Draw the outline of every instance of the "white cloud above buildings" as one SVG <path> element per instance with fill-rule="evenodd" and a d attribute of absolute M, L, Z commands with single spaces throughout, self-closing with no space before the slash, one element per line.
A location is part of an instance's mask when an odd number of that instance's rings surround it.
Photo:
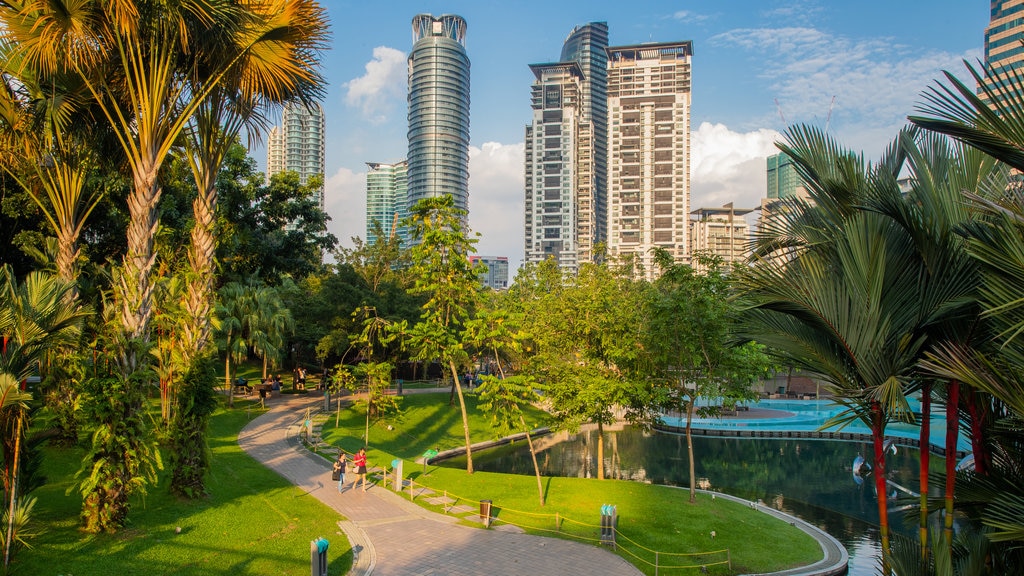
<path fill-rule="evenodd" d="M 379 46 L 373 49 L 373 57 L 365 66 L 365 74 L 344 84 L 346 89 L 345 100 L 348 105 L 360 108 L 365 119 L 373 123 L 388 122 L 390 113 L 396 106 L 396 102 L 404 102 L 407 90 L 407 55 L 403 51 L 384 46 Z"/>
<path fill-rule="evenodd" d="M 525 201 L 524 178 L 525 147 L 523 143 L 505 144 L 494 142 L 487 142 L 479 147 L 471 146 L 469 153 L 470 158 L 469 205 L 470 226 L 473 231 L 481 233 L 480 240 L 476 247 L 478 255 L 505 256 L 509 258 L 511 276 L 518 267 L 524 252 Z"/>
<path fill-rule="evenodd" d="M 774 143 L 782 137 L 775 130 L 761 129 L 749 132 L 734 132 L 723 124 L 715 124 L 704 122 L 691 135 L 691 210 L 704 207 L 719 207 L 732 201 L 736 208 L 757 208 L 766 191 L 766 157 L 779 152 Z"/>

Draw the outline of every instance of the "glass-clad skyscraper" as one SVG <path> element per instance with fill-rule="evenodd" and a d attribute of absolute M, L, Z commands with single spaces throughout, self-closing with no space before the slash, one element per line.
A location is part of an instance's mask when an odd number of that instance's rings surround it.
<path fill-rule="evenodd" d="M 298 173 L 302 184 L 306 184 L 311 176 L 318 175 L 323 176 L 325 171 L 325 122 L 323 108 L 316 104 L 308 107 L 300 103 L 289 103 L 284 106 L 280 125 L 272 128 L 268 137 L 267 150 L 267 181 L 275 174 L 287 171 L 294 171 Z M 324 190 L 321 185 L 318 201 L 320 208 L 324 209 Z"/>
<path fill-rule="evenodd" d="M 1024 11 L 1024 0 L 991 0 L 990 5 L 990 22 L 985 31 L 985 63 L 988 68 L 983 82 L 989 89 L 994 91 L 997 97 L 1003 98 L 998 87 L 997 77 L 1020 97 L 1020 90 L 1013 82 L 1013 72 L 1019 74 L 1024 66 Z M 979 94 L 987 104 L 988 97 L 979 86 Z"/>
<path fill-rule="evenodd" d="M 410 206 L 423 198 L 451 194 L 457 208 L 468 210 L 470 91 L 470 63 L 465 47 L 467 25 L 464 19 L 455 15 L 433 16 L 421 13 L 412 19 L 413 45 L 408 61 L 408 177 L 408 196 Z"/>
<path fill-rule="evenodd" d="M 400 223 L 408 216 L 407 183 L 408 184 L 407 162 L 403 161 L 395 163 L 368 163 L 366 198 L 366 240 L 369 245 L 375 244 L 378 240 L 376 224 L 380 224 L 380 230 L 385 236 L 396 235 L 401 239 L 403 245 L 408 245 L 410 231 Z"/>

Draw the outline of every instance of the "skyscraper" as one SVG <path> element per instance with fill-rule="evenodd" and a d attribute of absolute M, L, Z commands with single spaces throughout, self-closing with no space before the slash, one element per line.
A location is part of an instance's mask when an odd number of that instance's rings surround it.
<path fill-rule="evenodd" d="M 1011 77 L 1010 71 L 1015 70 L 1020 74 L 1020 69 L 1024 64 L 1024 47 L 1020 44 L 1024 38 L 1024 0 L 990 0 L 990 23 L 985 31 L 985 63 L 992 70 L 998 73 L 998 77 L 1004 80 Z M 990 89 L 996 86 L 995 79 L 986 73 L 985 83 Z M 982 99 L 988 100 L 983 94 Z"/>
<path fill-rule="evenodd" d="M 767 199 L 772 200 L 794 196 L 807 197 L 806 191 L 791 157 L 784 153 L 780 153 L 770 156 L 766 160 L 767 190 Z"/>
<path fill-rule="evenodd" d="M 421 13 L 412 19 L 413 47 L 408 59 L 408 199 L 410 206 L 423 198 L 451 194 L 457 208 L 468 210 L 470 91 L 470 63 L 465 47 L 467 25 L 464 19 L 455 15 L 433 16 Z"/>
<path fill-rule="evenodd" d="M 408 183 L 408 163 L 404 160 L 393 164 L 379 163 L 368 163 L 366 199 L 366 242 L 371 245 L 378 241 L 374 226 L 375 222 L 380 224 L 381 230 L 385 235 L 397 234 L 403 245 L 408 245 L 409 237 L 409 230 L 400 224 L 408 215 L 407 187 Z"/>
<path fill-rule="evenodd" d="M 600 22 L 577 27 L 569 35 L 564 44 L 559 63 L 530 65 L 535 77 L 531 92 L 533 120 L 526 128 L 525 177 L 525 258 L 527 262 L 539 262 L 551 256 L 564 268 L 575 271 L 579 263 L 594 260 L 594 245 L 605 240 L 607 191 L 607 58 L 608 28 L 606 23 Z"/>
<path fill-rule="evenodd" d="M 508 288 L 509 265 L 508 258 L 503 256 L 490 256 L 472 255 L 468 258 L 473 266 L 480 262 L 487 267 L 487 271 L 480 275 L 480 280 L 483 286 L 496 290 L 504 290 Z"/>
<path fill-rule="evenodd" d="M 267 150 L 267 181 L 275 174 L 287 171 L 294 171 L 298 173 L 302 184 L 306 184 L 311 176 L 325 174 L 325 125 L 323 109 L 317 104 L 308 108 L 300 103 L 287 103 L 283 110 L 281 124 L 272 128 L 268 137 Z M 320 208 L 324 209 L 324 190 L 321 185 L 318 201 Z"/>
<path fill-rule="evenodd" d="M 689 262 L 690 143 L 691 71 L 692 41 L 641 44 L 608 48 L 609 187 L 608 246 L 610 255 L 621 256 L 633 255 L 647 279 L 653 279 L 658 273 L 652 252 L 653 248 L 664 248 L 679 262 Z"/>

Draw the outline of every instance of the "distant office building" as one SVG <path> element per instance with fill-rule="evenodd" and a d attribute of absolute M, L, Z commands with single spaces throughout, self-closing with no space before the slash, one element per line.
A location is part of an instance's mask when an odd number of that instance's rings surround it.
<path fill-rule="evenodd" d="M 744 262 L 749 253 L 749 244 L 750 236 L 748 226 L 744 217 L 755 210 L 734 208 L 731 203 L 719 208 L 700 208 L 691 212 L 691 254 L 701 251 L 720 257 L 726 269 L 732 264 Z M 698 264 L 693 262 L 695 268 L 699 268 Z"/>
<path fill-rule="evenodd" d="M 413 47 L 408 59 L 408 200 L 411 205 L 424 198 L 451 194 L 457 208 L 468 210 L 470 91 L 470 62 L 465 49 L 467 25 L 464 19 L 454 15 L 433 16 L 421 13 L 412 19 Z"/>
<path fill-rule="evenodd" d="M 483 263 L 487 268 L 487 272 L 480 275 L 480 281 L 485 286 L 497 290 L 504 290 L 508 288 L 509 276 L 509 263 L 507 257 L 499 256 L 490 256 L 470 255 L 470 260 L 471 264 Z"/>
<path fill-rule="evenodd" d="M 807 198 L 806 189 L 791 157 L 784 153 L 778 153 L 767 158 L 767 198 L 771 200 L 796 196 Z"/>
<path fill-rule="evenodd" d="M 370 246 L 378 241 L 374 223 L 379 223 L 381 231 L 387 236 L 394 234 L 401 239 L 403 245 L 408 245 L 409 237 L 408 229 L 400 224 L 409 215 L 407 195 L 408 179 L 408 163 L 404 160 L 393 164 L 379 163 L 367 163 L 368 169 L 366 181 L 366 241 Z"/>
<path fill-rule="evenodd" d="M 284 106 L 280 125 L 272 128 L 269 135 L 267 145 L 267 182 L 275 174 L 287 171 L 298 172 L 301 184 L 306 184 L 313 175 L 323 176 L 325 171 L 325 123 L 323 109 L 315 104 L 309 108 L 300 103 L 289 103 Z M 324 190 L 321 185 L 318 200 L 319 208 L 324 209 Z"/>
<path fill-rule="evenodd" d="M 985 63 L 1003 79 L 1012 78 L 1010 71 L 1015 71 L 1019 74 L 1024 63 L 1024 14 L 1024 0 L 990 0 L 990 22 L 985 31 Z M 985 84 L 991 88 L 995 88 L 995 79 L 986 75 Z"/>
<path fill-rule="evenodd" d="M 609 185 L 608 247 L 612 256 L 632 255 L 643 268 L 644 277 L 651 279 L 657 276 L 653 248 L 664 248 L 679 262 L 689 263 L 690 144 L 691 71 L 692 41 L 608 47 Z"/>
<path fill-rule="evenodd" d="M 580 263 L 594 260 L 594 246 L 604 240 L 606 230 L 607 134 L 607 58 L 608 26 L 600 21 L 575 28 L 565 41 L 559 62 L 529 65 L 535 77 L 531 90 L 532 122 L 526 127 L 525 148 L 525 261 L 539 262 L 551 257 L 564 269 L 575 271 Z"/>

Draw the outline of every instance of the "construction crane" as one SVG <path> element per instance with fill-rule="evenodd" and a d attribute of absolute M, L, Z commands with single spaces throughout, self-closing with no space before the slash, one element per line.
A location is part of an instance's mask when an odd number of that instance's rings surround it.
<path fill-rule="evenodd" d="M 774 101 L 777 108 L 777 111 L 784 125 L 787 124 L 785 117 L 782 111 L 781 107 L 777 98 L 775 98 Z"/>
<path fill-rule="evenodd" d="M 836 95 L 833 95 L 829 108 L 825 125 L 824 132 L 828 133 L 831 117 L 833 110 L 834 104 L 836 99 Z"/>

